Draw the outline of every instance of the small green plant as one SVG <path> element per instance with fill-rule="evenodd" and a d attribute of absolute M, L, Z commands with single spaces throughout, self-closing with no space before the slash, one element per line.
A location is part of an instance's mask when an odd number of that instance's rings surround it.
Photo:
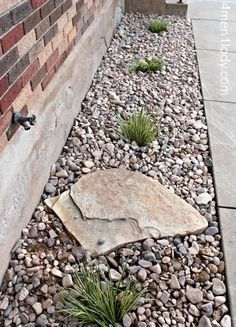
<path fill-rule="evenodd" d="M 79 322 L 85 325 L 91 324 L 95 324 L 102 327 L 107 327 L 110 323 L 113 327 L 116 322 L 120 322 L 125 314 L 131 311 L 141 297 L 146 292 L 146 288 L 140 291 L 136 291 L 134 283 L 128 282 L 123 290 L 120 286 L 121 281 L 117 287 L 110 280 L 106 280 L 105 288 L 101 284 L 100 275 L 98 270 L 92 271 L 92 269 L 83 266 L 80 273 L 75 274 L 74 283 L 73 287 L 68 290 L 64 289 L 58 294 L 62 293 L 62 296 L 57 296 L 57 299 L 61 305 L 62 309 L 60 311 L 64 313 L 65 315 L 77 318 Z"/>
<path fill-rule="evenodd" d="M 144 60 L 137 60 L 133 63 L 132 68 L 133 71 L 137 72 L 141 71 L 142 72 L 154 72 L 158 70 L 161 70 L 164 64 L 164 63 L 160 58 L 156 57 L 151 57 L 150 59 Z"/>
<path fill-rule="evenodd" d="M 149 26 L 149 30 L 154 33 L 159 33 L 166 30 L 168 26 L 168 22 L 164 20 L 158 20 L 160 21 L 154 20 L 150 22 Z"/>
<path fill-rule="evenodd" d="M 125 139 L 129 139 L 131 141 L 136 141 L 136 143 L 140 146 L 145 146 L 156 139 L 159 130 L 158 125 L 152 118 L 149 114 L 147 114 L 142 108 L 139 112 L 135 112 L 128 121 L 121 121 L 120 125 L 121 133 Z"/>

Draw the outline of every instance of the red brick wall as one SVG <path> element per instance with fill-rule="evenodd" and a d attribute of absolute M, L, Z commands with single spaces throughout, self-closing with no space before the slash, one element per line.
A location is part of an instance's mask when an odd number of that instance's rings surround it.
<path fill-rule="evenodd" d="M 36 100 L 40 97 L 72 50 L 74 46 L 79 40 L 81 36 L 99 13 L 106 0 L 21 0 L 14 0 L 16 5 L 8 9 L 0 14 L 0 137 L 5 133 L 11 122 L 13 112 L 20 111 L 23 107 L 27 106 L 28 112 L 32 111 Z"/>

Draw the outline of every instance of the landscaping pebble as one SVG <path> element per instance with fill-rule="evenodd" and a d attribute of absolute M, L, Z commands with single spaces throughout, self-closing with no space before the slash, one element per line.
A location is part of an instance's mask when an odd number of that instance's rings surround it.
<path fill-rule="evenodd" d="M 136 14 L 126 14 L 117 30 L 100 67 L 82 104 L 82 110 L 76 118 L 67 141 L 57 162 L 52 166 L 50 176 L 39 204 L 36 208 L 31 220 L 22 233 L 21 239 L 14 249 L 0 292 L 0 326 L 70 326 L 63 316 L 57 311 L 54 296 L 58 291 L 58 287 L 72 285 L 73 272 L 79 270 L 82 262 L 101 267 L 101 278 L 111 276 L 115 283 L 119 283 L 120 276 L 134 280 L 138 289 L 146 287 L 147 291 L 131 314 L 123 317 L 123 322 L 116 326 L 129 327 L 134 321 L 134 326 L 143 327 L 167 326 L 190 327 L 231 327 L 231 321 L 227 302 L 224 269 L 224 257 L 222 252 L 218 221 L 216 216 L 215 197 L 208 144 L 207 127 L 202 99 L 191 25 L 186 19 L 173 16 L 167 18 L 169 22 L 168 31 L 158 34 L 154 34 L 147 30 L 148 23 L 152 17 Z M 44 204 L 45 199 L 58 195 L 67 190 L 84 174 L 121 166 L 134 171 L 138 171 L 158 181 L 197 209 L 208 220 L 208 227 L 202 234 L 156 240 L 151 236 L 146 240 L 126 245 L 106 255 L 91 258 L 66 231 L 61 222 Z M 121 138 L 118 131 L 118 122 L 129 117 L 137 108 L 143 106 L 159 121 L 160 129 L 158 140 L 153 142 L 147 147 L 141 148 L 134 142 L 130 142 Z M 166 62 L 165 66 L 160 72 L 147 74 L 130 72 L 130 66 L 135 59 L 146 58 L 157 54 Z"/>

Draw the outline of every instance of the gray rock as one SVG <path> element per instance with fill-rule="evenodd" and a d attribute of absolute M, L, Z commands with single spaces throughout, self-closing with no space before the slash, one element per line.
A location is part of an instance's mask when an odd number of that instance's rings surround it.
<path fill-rule="evenodd" d="M 190 310 L 188 310 L 190 314 L 196 317 L 199 317 L 200 316 L 200 312 L 196 306 L 192 304 L 190 304 L 189 309 Z"/>
<path fill-rule="evenodd" d="M 119 281 L 121 279 L 122 275 L 120 273 L 113 269 L 110 269 L 109 274 L 110 279 L 115 282 Z"/>
<path fill-rule="evenodd" d="M 138 261 L 139 266 L 141 266 L 143 268 L 148 268 L 152 266 L 152 263 L 150 261 L 144 260 L 142 260 L 142 259 Z"/>
<path fill-rule="evenodd" d="M 45 186 L 45 191 L 50 194 L 57 192 L 56 191 L 56 187 L 50 183 L 47 183 Z"/>
<path fill-rule="evenodd" d="M 201 307 L 201 314 L 206 315 L 204 316 L 210 317 L 213 313 L 213 307 L 212 303 L 205 303 L 207 304 L 203 304 Z"/>
<path fill-rule="evenodd" d="M 203 315 L 200 319 L 199 322 L 198 327 L 212 327 L 211 322 L 209 318 Z"/>
<path fill-rule="evenodd" d="M 220 323 L 221 327 L 231 327 L 231 319 L 229 315 L 225 315 L 221 320 Z"/>
<path fill-rule="evenodd" d="M 217 227 L 213 226 L 210 227 L 205 230 L 205 234 L 208 235 L 212 235 L 213 236 L 217 234 L 218 232 L 219 234 L 219 231 Z"/>
<path fill-rule="evenodd" d="M 147 271 L 143 268 L 142 268 L 138 271 L 137 275 L 138 279 L 142 281 L 145 281 L 147 277 Z"/>
<path fill-rule="evenodd" d="M 28 288 L 27 290 L 25 287 L 23 287 L 20 292 L 19 295 L 19 301 L 24 301 L 25 299 L 29 294 Z"/>
<path fill-rule="evenodd" d="M 62 284 L 64 288 L 68 288 L 73 286 L 73 282 L 72 277 L 70 274 L 68 274 L 64 276 L 62 280 Z"/>
<path fill-rule="evenodd" d="M 201 302 L 202 302 L 203 298 L 203 292 L 198 288 L 194 288 L 190 286 L 189 286 L 186 292 L 186 296 L 189 301 L 193 304 L 197 304 Z"/>
<path fill-rule="evenodd" d="M 123 317 L 122 322 L 124 327 L 130 327 L 132 324 L 132 320 L 130 316 L 131 315 L 125 314 Z"/>
<path fill-rule="evenodd" d="M 24 312 L 20 314 L 20 318 L 22 323 L 25 324 L 27 324 L 29 322 L 29 318 L 27 314 Z"/>
<path fill-rule="evenodd" d="M 226 287 L 223 281 L 222 281 L 217 278 L 213 278 L 212 281 L 213 281 L 213 285 L 212 290 L 215 295 L 224 295 L 226 292 Z"/>
<path fill-rule="evenodd" d="M 42 305 L 40 302 L 35 302 L 32 306 L 33 309 L 36 315 L 40 315 L 41 314 L 43 310 Z"/>
<path fill-rule="evenodd" d="M 53 267 L 55 268 L 52 268 L 51 272 L 53 276 L 55 276 L 61 278 L 63 277 L 63 275 L 61 271 L 57 268 Z"/>
<path fill-rule="evenodd" d="M 175 276 L 177 275 L 172 274 L 171 277 L 170 288 L 174 290 L 179 290 L 181 288 L 177 277 Z"/>
<path fill-rule="evenodd" d="M 37 316 L 36 325 L 38 327 L 44 327 L 48 326 L 48 320 L 46 315 L 45 314 L 41 314 L 38 318 Z"/>

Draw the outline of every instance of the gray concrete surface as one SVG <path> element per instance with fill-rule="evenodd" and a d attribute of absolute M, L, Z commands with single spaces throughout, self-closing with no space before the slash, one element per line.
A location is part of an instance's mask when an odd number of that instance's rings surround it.
<path fill-rule="evenodd" d="M 230 304 L 232 323 L 236 327 L 236 264 L 234 258 L 236 254 L 236 22 L 236 3 L 231 1 L 220 1 L 198 1 L 190 3 L 187 17 L 192 20 L 195 43 L 198 62 L 204 102 L 207 120 L 211 154 L 213 162 L 213 169 L 221 231 L 223 248 L 226 266 L 226 276 L 228 287 L 228 297 Z"/>
<path fill-rule="evenodd" d="M 236 255 L 236 209 L 231 209 L 219 208 L 219 214 L 221 226 L 221 230 L 223 235 L 222 243 L 223 243 L 226 266 L 227 280 L 228 289 L 229 301 L 231 312 L 233 326 L 236 326 L 236 307 L 235 303 L 236 289 L 236 259 L 235 261 Z"/>
<path fill-rule="evenodd" d="M 197 55 L 200 73 L 201 83 L 204 100 L 216 101 L 227 102 L 236 102 L 236 63 L 236 52 L 231 52 L 226 55 L 226 57 L 221 57 L 220 51 L 201 50 L 197 50 Z M 227 58 L 227 62 L 223 59 Z"/>
<path fill-rule="evenodd" d="M 193 24 L 194 36 L 197 50 L 201 49 L 210 50 L 215 50 L 220 51 L 221 47 L 225 45 L 230 45 L 228 50 L 231 52 L 236 52 L 236 22 L 227 22 L 227 35 L 225 36 L 226 32 L 222 25 L 220 21 L 208 20 L 193 20 Z"/>
<path fill-rule="evenodd" d="M 236 141 L 236 104 L 230 103 L 207 101 L 205 103 L 205 107 L 207 119 L 209 136 L 210 141 L 211 153 L 214 165 L 214 173 L 216 188 L 218 206 L 225 207 L 236 207 Z"/>
<path fill-rule="evenodd" d="M 20 235 L 21 231 L 29 221 L 34 210 L 37 205 L 50 172 L 50 167 L 57 159 L 65 142 L 71 128 L 74 118 L 79 112 L 81 103 L 90 86 L 93 77 L 111 40 L 114 29 L 121 18 L 124 7 L 124 0 L 108 0 L 101 13 L 87 30 L 64 64 L 58 74 L 50 84 L 50 86 L 35 107 L 34 112 L 37 117 L 37 125 L 26 133 L 23 129 L 19 129 L 10 142 L 4 149 L 0 156 L 0 227 L 0 256 L 1 260 L 0 271 L 0 284 L 8 264 L 10 251 Z"/>
<path fill-rule="evenodd" d="M 236 21 L 236 5 L 235 0 L 231 1 L 226 1 L 228 0 L 222 1 L 217 0 L 209 1 L 199 1 L 195 0 L 193 1 L 188 1 L 189 5 L 188 6 L 187 18 L 188 17 L 192 19 L 197 19 L 216 20 L 218 21 L 223 17 L 227 16 L 227 21 Z"/>

